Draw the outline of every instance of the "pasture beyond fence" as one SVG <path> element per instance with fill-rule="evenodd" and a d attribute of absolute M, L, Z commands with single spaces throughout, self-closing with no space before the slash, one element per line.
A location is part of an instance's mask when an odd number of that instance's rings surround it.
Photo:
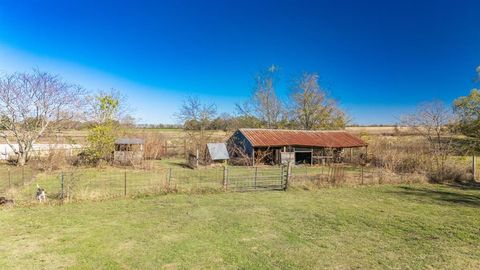
<path fill-rule="evenodd" d="M 88 168 L 74 169 L 53 173 L 41 173 L 34 176 L 32 171 L 24 172 L 23 182 L 17 171 L 11 175 L 10 182 L 16 183 L 8 187 L 8 178 L 3 177 L 0 184 L 2 188 L 1 192 L 18 201 L 30 201 L 35 199 L 36 183 L 46 190 L 50 200 L 78 200 L 101 199 L 116 197 L 171 193 L 202 193 L 226 191 L 242 192 L 249 191 L 284 190 L 290 187 L 295 188 L 304 188 L 343 185 L 365 185 L 389 183 L 408 183 L 425 181 L 425 177 L 417 174 L 393 174 L 377 168 L 336 165 L 334 166 L 270 166 L 248 167 L 239 166 L 217 167 L 194 169 L 177 167 L 142 170 L 138 170 L 115 167 L 104 169 Z"/>

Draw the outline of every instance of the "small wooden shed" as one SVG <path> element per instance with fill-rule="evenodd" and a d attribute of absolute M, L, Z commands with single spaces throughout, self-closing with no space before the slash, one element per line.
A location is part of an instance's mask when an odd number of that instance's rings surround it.
<path fill-rule="evenodd" d="M 114 162 L 124 164 L 128 164 L 137 163 L 143 161 L 144 157 L 144 140 L 137 138 L 120 138 L 115 141 Z"/>

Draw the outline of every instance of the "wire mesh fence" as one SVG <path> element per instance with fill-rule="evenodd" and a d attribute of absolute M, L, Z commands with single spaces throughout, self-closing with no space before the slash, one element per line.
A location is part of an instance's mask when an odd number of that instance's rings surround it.
<path fill-rule="evenodd" d="M 3 193 L 7 192 L 8 190 L 18 188 L 30 184 L 34 178 L 37 172 L 29 167 L 20 167 L 8 166 L 8 168 L 4 168 L 0 169 L 0 192 Z"/>
<path fill-rule="evenodd" d="M 290 185 L 308 185 L 312 184 L 320 186 L 335 185 L 361 185 L 382 184 L 389 183 L 393 184 L 398 183 L 407 183 L 424 182 L 426 179 L 423 174 L 415 173 L 393 173 L 381 168 L 358 166 L 351 166 L 341 164 L 343 165 L 319 166 L 312 167 L 308 166 L 299 166 L 292 168 L 292 172 L 289 181 Z"/>
<path fill-rule="evenodd" d="M 282 167 L 218 167 L 202 169 L 176 168 L 167 168 L 144 170 L 123 169 L 118 168 L 114 170 L 81 169 L 64 171 L 53 174 L 38 174 L 34 182 L 47 191 L 49 199 L 68 200 L 100 199 L 124 196 L 131 196 L 177 192 L 185 193 L 194 192 L 234 191 L 275 190 L 281 190 L 286 188 L 286 166 Z M 20 189 L 15 193 L 17 199 L 32 199 L 35 185 L 27 188 Z"/>
<path fill-rule="evenodd" d="M 335 165 L 333 166 L 264 166 L 252 167 L 240 166 L 212 167 L 197 169 L 179 167 L 139 169 L 114 167 L 105 169 L 91 168 L 75 168 L 53 173 L 38 173 L 25 169 L 16 169 L 9 172 L 0 172 L 2 190 L 7 190 L 10 197 L 16 200 L 35 200 L 36 184 L 46 190 L 49 200 L 93 200 L 127 196 L 135 196 L 176 192 L 185 193 L 199 193 L 225 191 L 251 191 L 284 190 L 288 187 L 303 186 L 352 185 L 394 183 L 407 183 L 423 181 L 424 176 L 416 174 L 399 174 L 389 173 L 382 169 L 357 166 Z"/>

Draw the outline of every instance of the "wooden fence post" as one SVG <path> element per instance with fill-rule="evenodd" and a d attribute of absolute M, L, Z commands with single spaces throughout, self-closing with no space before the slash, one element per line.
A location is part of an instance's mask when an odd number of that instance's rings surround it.
<path fill-rule="evenodd" d="M 25 179 L 24 166 L 22 166 L 22 182 L 24 186 L 25 184 Z"/>
<path fill-rule="evenodd" d="M 283 164 L 282 166 L 281 164 L 281 171 L 280 184 L 283 184 L 283 178 L 285 177 L 284 173 L 285 175 L 284 169 L 285 169 Z"/>
<path fill-rule="evenodd" d="M 199 150 L 197 147 L 196 152 L 196 168 L 200 167 L 199 166 Z"/>
<path fill-rule="evenodd" d="M 257 189 L 257 179 L 258 171 L 258 167 L 255 167 L 254 176 L 254 189 Z"/>
<path fill-rule="evenodd" d="M 228 189 L 228 167 L 226 166 L 224 166 L 223 177 L 223 187 L 225 191 Z"/>
<path fill-rule="evenodd" d="M 288 187 L 290 181 L 291 173 L 291 164 L 290 160 L 287 164 L 287 173 L 285 181 L 284 190 L 286 191 Z"/>
<path fill-rule="evenodd" d="M 364 182 L 364 168 L 365 167 L 361 166 L 361 183 L 363 186 Z"/>

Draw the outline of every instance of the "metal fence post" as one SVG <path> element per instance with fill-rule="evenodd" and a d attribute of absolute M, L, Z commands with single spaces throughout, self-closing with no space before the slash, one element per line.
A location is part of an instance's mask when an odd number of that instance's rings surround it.
<path fill-rule="evenodd" d="M 127 171 L 125 171 L 124 174 L 124 196 L 127 196 Z"/>
<path fill-rule="evenodd" d="M 172 169 L 170 166 L 168 173 L 168 186 L 170 187 L 171 178 L 172 174 Z"/>
<path fill-rule="evenodd" d="M 283 164 L 282 166 L 281 164 L 281 173 L 280 182 L 282 185 L 283 181 L 284 176 L 285 178 L 284 173 L 285 175 L 284 169 L 285 169 Z"/>
<path fill-rule="evenodd" d="M 63 201 L 64 197 L 64 173 L 62 170 L 61 175 L 61 198 Z"/>

